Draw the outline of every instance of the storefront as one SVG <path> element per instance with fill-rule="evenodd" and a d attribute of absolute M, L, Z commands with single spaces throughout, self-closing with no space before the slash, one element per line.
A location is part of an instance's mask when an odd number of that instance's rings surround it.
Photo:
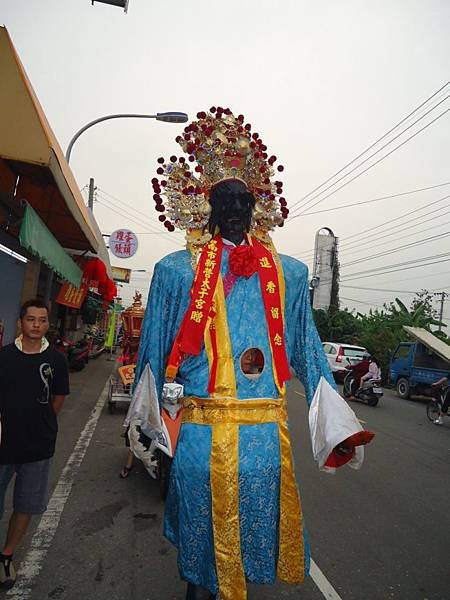
<path fill-rule="evenodd" d="M 85 254 L 96 255 L 100 251 L 110 274 L 108 254 L 102 237 L 92 215 L 86 206 L 73 176 L 16 52 L 6 28 L 0 26 L 0 245 L 0 271 L 5 292 L 0 299 L 0 319 L 3 323 L 3 343 L 9 343 L 15 335 L 15 323 L 20 305 L 24 300 L 38 295 L 50 302 L 52 321 L 62 319 L 55 301 L 63 282 L 69 282 L 76 287 L 80 285 L 83 270 L 76 263 L 76 255 Z"/>
<path fill-rule="evenodd" d="M 7 246 L 8 242 L 6 236 L 0 235 L 0 268 L 2 287 L 5 293 L 0 294 L 0 346 L 11 341 L 14 337 L 16 329 L 17 307 L 17 298 L 20 298 L 24 285 L 26 267 L 28 260 L 23 255 L 13 250 Z"/>

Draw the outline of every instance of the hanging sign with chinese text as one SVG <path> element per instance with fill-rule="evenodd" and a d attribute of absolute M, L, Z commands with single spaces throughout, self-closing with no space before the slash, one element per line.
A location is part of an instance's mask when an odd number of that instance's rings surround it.
<path fill-rule="evenodd" d="M 124 267 L 111 266 L 112 274 L 113 281 L 126 283 L 130 283 L 131 273 L 131 269 L 123 268 Z"/>
<path fill-rule="evenodd" d="M 109 249 L 113 255 L 119 258 L 130 258 L 136 253 L 138 246 L 138 241 L 136 235 L 128 229 L 120 229 L 113 232 L 109 238 Z"/>
<path fill-rule="evenodd" d="M 80 309 L 86 297 L 88 289 L 86 284 L 84 283 L 81 284 L 80 288 L 77 288 L 70 283 L 66 281 L 62 286 L 56 300 L 57 303 L 74 309 Z"/>

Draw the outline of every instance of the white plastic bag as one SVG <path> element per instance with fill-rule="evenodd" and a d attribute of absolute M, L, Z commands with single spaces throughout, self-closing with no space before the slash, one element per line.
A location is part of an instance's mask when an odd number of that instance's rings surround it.
<path fill-rule="evenodd" d="M 158 423 L 160 409 L 157 395 L 155 379 L 149 364 L 147 364 L 144 369 L 137 385 L 133 393 L 129 408 L 124 423 L 124 427 L 129 427 L 131 420 L 139 419 L 142 423 L 149 422 L 153 422 Z"/>
<path fill-rule="evenodd" d="M 142 373 L 138 383 L 134 391 L 128 412 L 124 423 L 124 427 L 139 426 L 142 433 L 152 441 L 148 451 L 143 445 L 145 453 L 153 453 L 155 449 L 159 449 L 170 457 L 174 456 L 169 433 L 162 417 L 156 387 L 155 378 L 148 363 Z M 134 430 L 129 437 L 132 451 L 139 458 L 144 461 L 142 457 L 142 448 L 132 441 L 134 439 L 139 439 L 139 435 L 136 436 Z M 184 387 L 177 384 L 165 384 L 165 389 L 167 385 L 171 386 L 172 395 L 176 395 L 175 388 L 180 396 Z"/>
<path fill-rule="evenodd" d="M 313 398 L 309 411 L 309 421 L 313 455 L 320 469 L 331 473 L 335 472 L 336 468 L 324 466 L 326 462 L 335 447 L 351 436 L 363 430 L 363 429 L 355 414 L 345 401 L 333 388 L 322 375 Z M 347 464 L 354 469 L 361 468 L 364 458 L 364 446 L 356 446 L 355 454 Z"/>

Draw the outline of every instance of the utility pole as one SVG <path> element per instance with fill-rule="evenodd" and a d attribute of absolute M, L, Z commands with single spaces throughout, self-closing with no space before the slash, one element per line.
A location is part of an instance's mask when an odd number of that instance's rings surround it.
<path fill-rule="evenodd" d="M 440 307 L 439 326 L 438 331 L 441 332 L 443 315 L 444 305 L 446 298 L 450 296 L 450 294 L 443 291 L 441 292 L 435 292 L 433 295 L 437 297 L 441 296 L 440 297 Z"/>
<path fill-rule="evenodd" d="M 93 178 L 90 178 L 89 183 L 89 189 L 88 206 L 92 213 L 94 212 L 94 195 L 95 191 L 94 180 Z"/>

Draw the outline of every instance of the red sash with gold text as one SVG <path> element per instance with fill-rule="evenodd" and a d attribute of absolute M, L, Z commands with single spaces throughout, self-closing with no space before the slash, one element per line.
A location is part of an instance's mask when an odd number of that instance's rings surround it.
<path fill-rule="evenodd" d="M 175 377 L 184 355 L 189 354 L 198 355 L 201 350 L 207 323 L 209 315 L 213 318 L 211 325 L 211 337 L 213 357 L 213 367 L 210 374 L 209 393 L 214 392 L 217 361 L 217 345 L 218 341 L 215 334 L 214 317 L 211 313 L 213 298 L 220 272 L 223 243 L 219 234 L 205 246 L 200 257 L 191 291 L 191 303 L 184 317 L 170 354 L 166 370 L 166 376 L 171 378 Z M 289 380 L 291 376 L 285 348 L 283 309 L 279 273 L 272 253 L 260 242 L 255 238 L 248 236 L 250 245 L 256 258 L 257 268 L 264 305 L 269 338 L 273 361 L 273 368 L 277 386 L 281 391 L 285 381 Z"/>
<path fill-rule="evenodd" d="M 204 333 L 211 308 L 215 289 L 220 271 L 223 244 L 221 236 L 217 235 L 205 247 L 200 256 L 191 290 L 191 302 L 182 322 L 169 356 L 166 372 L 167 377 L 174 378 L 185 354 L 198 355 L 202 348 Z"/>
<path fill-rule="evenodd" d="M 277 386 L 281 389 L 285 381 L 289 380 L 291 376 L 286 352 L 284 336 L 284 318 L 282 306 L 281 291 L 281 283 L 279 280 L 279 274 L 272 253 L 260 242 L 255 238 L 249 238 L 258 261 L 258 270 L 267 323 L 270 344 L 272 352 L 274 367 L 274 375 L 276 379 Z"/>

